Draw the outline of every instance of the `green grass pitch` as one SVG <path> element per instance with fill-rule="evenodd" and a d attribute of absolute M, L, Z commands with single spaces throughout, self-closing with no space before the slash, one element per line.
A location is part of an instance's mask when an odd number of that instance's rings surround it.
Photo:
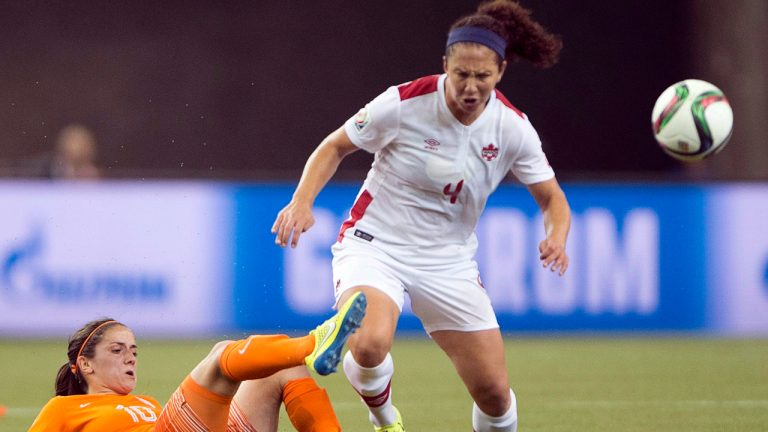
<path fill-rule="evenodd" d="M 562 338 L 521 336 L 506 338 L 510 378 L 517 395 L 521 432 L 598 431 L 692 431 L 768 431 L 768 340 L 633 336 L 624 338 L 567 336 Z M 467 432 L 471 430 L 470 416 L 471 402 L 449 361 L 430 340 L 416 339 L 398 339 L 393 350 L 396 370 L 393 385 L 394 402 L 400 408 L 409 431 Z M 0 345 L 0 404 L 7 406 L 7 413 L 0 420 L 0 432 L 26 431 L 40 408 L 51 395 L 55 372 L 65 360 L 66 341 L 1 340 Z M 136 393 L 147 393 L 164 402 L 184 376 L 212 345 L 210 341 L 142 341 L 139 334 L 139 383 Z M 317 379 L 328 390 L 345 431 L 371 431 L 365 411 L 341 373 Z M 278 430 L 293 430 L 285 419 Z"/>

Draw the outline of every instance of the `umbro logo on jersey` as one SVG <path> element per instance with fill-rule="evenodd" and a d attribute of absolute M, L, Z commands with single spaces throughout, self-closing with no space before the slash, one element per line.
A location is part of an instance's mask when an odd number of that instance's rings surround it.
<path fill-rule="evenodd" d="M 424 148 L 429 150 L 436 151 L 438 150 L 438 146 L 441 145 L 439 141 L 433 138 L 429 138 L 424 140 L 425 145 Z"/>
<path fill-rule="evenodd" d="M 491 161 L 497 157 L 499 152 L 499 148 L 495 147 L 493 143 L 490 143 L 489 145 L 482 148 L 482 152 L 481 154 L 483 158 L 487 161 Z"/>

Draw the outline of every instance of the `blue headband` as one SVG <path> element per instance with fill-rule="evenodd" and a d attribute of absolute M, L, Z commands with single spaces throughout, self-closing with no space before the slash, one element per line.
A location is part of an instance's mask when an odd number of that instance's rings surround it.
<path fill-rule="evenodd" d="M 480 27 L 468 26 L 456 28 L 449 32 L 448 39 L 446 45 L 448 47 L 459 42 L 474 42 L 486 46 L 498 54 L 502 60 L 505 59 L 506 41 L 501 37 L 495 33 Z"/>

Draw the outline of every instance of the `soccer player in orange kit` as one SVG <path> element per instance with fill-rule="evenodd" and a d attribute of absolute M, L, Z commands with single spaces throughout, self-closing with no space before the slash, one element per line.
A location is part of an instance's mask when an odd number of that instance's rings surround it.
<path fill-rule="evenodd" d="M 70 338 L 68 350 L 69 361 L 60 368 L 56 381 L 56 396 L 49 400 L 31 427 L 30 432 L 54 430 L 64 432 L 140 431 L 171 432 L 237 431 L 260 432 L 276 431 L 279 405 L 285 400 L 287 414 L 298 431 L 341 431 L 325 391 L 317 386 L 308 373 L 305 364 L 322 376 L 336 371 L 345 341 L 359 326 L 365 313 L 366 303 L 365 294 L 353 296 L 338 312 L 306 336 L 294 338 L 283 335 L 254 335 L 242 340 L 219 342 L 185 379 L 164 407 L 151 396 L 131 394 L 137 383 L 137 346 L 133 332 L 125 325 L 110 318 L 89 322 Z"/>

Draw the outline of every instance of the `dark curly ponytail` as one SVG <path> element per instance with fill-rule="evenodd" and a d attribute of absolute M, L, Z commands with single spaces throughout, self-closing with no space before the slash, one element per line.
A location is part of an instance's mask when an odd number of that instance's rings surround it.
<path fill-rule="evenodd" d="M 452 25 L 450 30 L 462 27 L 479 27 L 495 33 L 507 42 L 506 57 L 512 61 L 526 60 L 539 67 L 549 67 L 557 63 L 562 46 L 562 41 L 559 36 L 552 34 L 531 17 L 531 11 L 512 0 L 491 0 L 481 4 L 475 13 L 461 18 Z M 445 55 L 449 57 L 452 52 L 452 46 L 448 46 Z M 504 60 L 500 58 L 499 63 Z"/>

